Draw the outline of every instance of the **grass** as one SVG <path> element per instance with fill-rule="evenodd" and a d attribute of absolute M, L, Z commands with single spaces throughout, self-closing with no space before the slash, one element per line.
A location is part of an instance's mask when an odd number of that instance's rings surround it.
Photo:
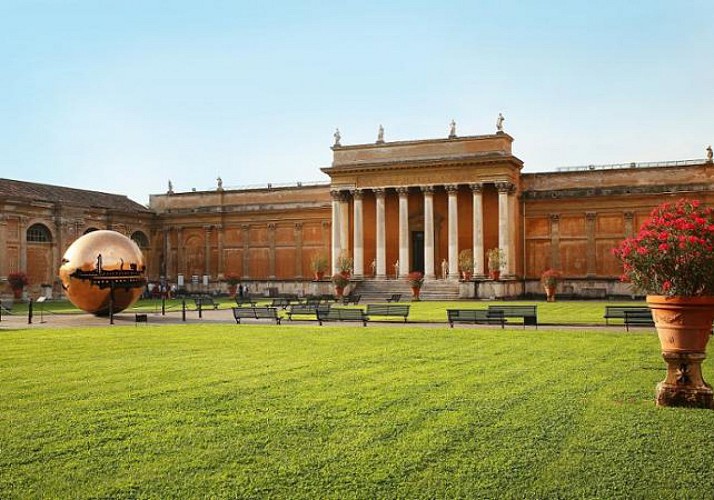
<path fill-rule="evenodd" d="M 714 411 L 655 408 L 653 387 L 665 375 L 656 337 L 650 333 L 483 328 L 319 327 L 308 324 L 303 327 L 194 325 L 2 331 L 0 344 L 0 498 L 238 498 L 259 497 L 304 498 L 709 498 L 714 488 L 710 444 L 714 439 Z M 706 361 L 704 378 L 714 379 L 710 361 Z"/>

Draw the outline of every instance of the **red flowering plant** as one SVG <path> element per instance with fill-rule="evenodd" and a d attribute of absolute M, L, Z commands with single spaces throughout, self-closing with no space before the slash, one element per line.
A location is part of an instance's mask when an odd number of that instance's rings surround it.
<path fill-rule="evenodd" d="M 654 209 L 635 237 L 624 240 L 612 252 L 623 264 L 623 273 L 622 280 L 631 282 L 635 289 L 648 294 L 675 297 L 714 296 L 714 209 L 702 206 L 698 200 L 682 199 L 675 203 L 665 203 Z"/>
<path fill-rule="evenodd" d="M 546 269 L 541 275 L 541 282 L 544 287 L 555 287 L 562 276 L 560 272 L 556 270 L 552 269 Z"/>

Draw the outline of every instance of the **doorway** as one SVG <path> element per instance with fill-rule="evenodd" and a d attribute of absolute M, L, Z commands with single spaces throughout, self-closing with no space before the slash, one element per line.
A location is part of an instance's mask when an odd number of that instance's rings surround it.
<path fill-rule="evenodd" d="M 411 236 L 411 247 L 412 263 L 410 271 L 415 271 L 424 272 L 424 231 L 412 231 Z"/>

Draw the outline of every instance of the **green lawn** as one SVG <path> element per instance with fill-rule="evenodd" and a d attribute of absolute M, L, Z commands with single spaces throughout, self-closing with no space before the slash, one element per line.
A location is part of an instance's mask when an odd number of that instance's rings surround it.
<path fill-rule="evenodd" d="M 657 339 L 652 333 L 485 328 L 319 327 L 308 324 L 301 328 L 255 325 L 196 325 L 0 331 L 0 498 L 409 498 L 711 498 L 714 484 L 711 444 L 714 440 L 714 411 L 656 408 L 652 402 L 655 384 L 665 376 Z M 706 379 L 714 380 L 710 359 L 704 363 Z"/>

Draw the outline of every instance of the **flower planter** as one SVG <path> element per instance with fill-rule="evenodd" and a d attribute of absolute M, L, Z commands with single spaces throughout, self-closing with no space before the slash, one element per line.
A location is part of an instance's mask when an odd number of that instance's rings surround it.
<path fill-rule="evenodd" d="M 420 300 L 420 287 L 411 287 L 412 292 L 413 300 L 418 301 Z"/>
<path fill-rule="evenodd" d="M 656 386 L 656 405 L 661 406 L 670 406 L 714 409 L 714 394 L 710 385 L 702 379 L 701 364 L 706 357 L 706 348 L 710 335 L 714 318 L 714 297 L 709 296 L 697 297 L 669 297 L 654 295 L 647 295 L 647 303 L 651 310 L 659 338 L 663 357 L 667 365 L 667 374 L 665 379 Z"/>
<path fill-rule="evenodd" d="M 338 298 L 340 298 L 343 296 L 344 292 L 344 287 L 335 286 L 335 293 Z"/>
<path fill-rule="evenodd" d="M 545 291 L 548 303 L 549 302 L 554 302 L 555 300 L 555 295 L 556 287 L 554 286 L 544 286 Z"/>
<path fill-rule="evenodd" d="M 314 277 L 315 281 L 320 281 L 324 279 L 325 273 L 324 271 L 318 271 L 314 272 Z"/>
<path fill-rule="evenodd" d="M 22 297 L 23 292 L 23 288 L 13 288 L 13 295 L 14 299 L 21 299 Z"/>

